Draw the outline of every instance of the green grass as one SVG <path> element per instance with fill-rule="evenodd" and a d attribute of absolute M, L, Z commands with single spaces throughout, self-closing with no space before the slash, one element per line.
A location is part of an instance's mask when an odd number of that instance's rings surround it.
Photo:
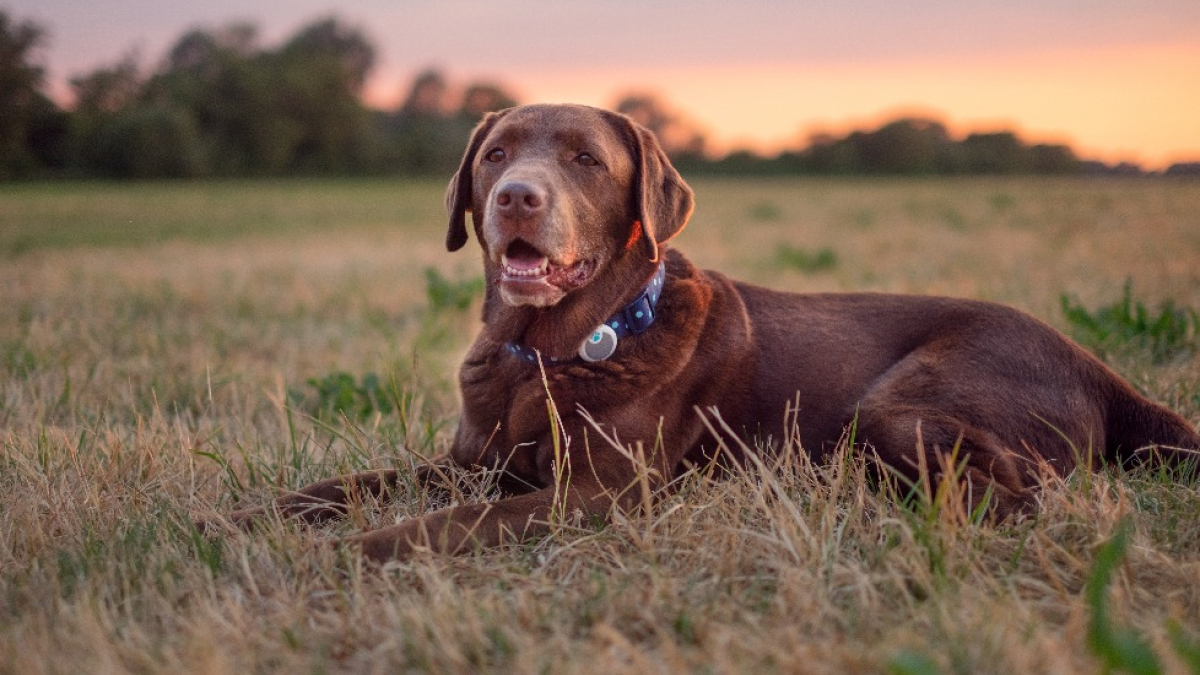
<path fill-rule="evenodd" d="M 833 269 L 837 264 L 837 254 L 832 248 L 823 248 L 815 252 L 810 252 L 805 249 L 786 244 L 778 246 L 776 257 L 779 265 L 786 268 L 792 268 L 802 272 L 815 273 Z"/>
<path fill-rule="evenodd" d="M 440 201 L 427 199 L 431 192 L 445 186 L 435 181 L 407 182 L 380 180 L 324 180 L 145 183 L 134 184 L 97 182 L 54 184 L 15 184 L 5 186 L 0 201 L 5 207 L 0 213 L 0 257 L 16 257 L 48 248 L 148 246 L 174 240 L 202 242 L 224 242 L 247 236 L 285 236 L 327 231 L 332 227 L 358 229 L 412 226 L 438 219 L 442 209 Z"/>
<path fill-rule="evenodd" d="M 1170 298 L 1160 303 L 1156 312 L 1132 296 L 1132 283 L 1127 281 L 1120 300 L 1091 311 L 1064 294 L 1061 298 L 1063 313 L 1069 324 L 1071 334 L 1085 346 L 1100 352 L 1124 349 L 1147 349 L 1156 362 L 1195 355 L 1200 337 L 1200 318 L 1195 309 L 1179 306 Z"/>
<path fill-rule="evenodd" d="M 960 511 L 946 489 L 907 494 L 869 480 L 860 455 L 846 448 L 828 467 L 793 458 L 777 472 L 754 467 L 721 483 L 691 476 L 646 513 L 624 514 L 606 527 L 565 522 L 544 540 L 456 559 L 424 558 L 373 573 L 317 541 L 388 524 L 437 505 L 405 480 L 388 501 L 362 504 L 346 520 L 313 529 L 268 520 L 254 532 L 205 540 L 190 527 L 191 515 L 226 511 L 330 475 L 373 467 L 412 469 L 418 458 L 447 449 L 458 412 L 454 371 L 478 326 L 479 254 L 445 252 L 441 181 L 315 181 L 213 183 L 8 185 L 0 195 L 0 672 L 439 672 L 593 672 L 1068 673 L 1131 672 L 1142 662 L 1170 673 L 1197 672 L 1200 637 L 1200 491 L 1152 473 L 1076 476 L 1047 485 L 1038 517 L 994 527 Z M 1129 287 L 1126 318 L 1200 307 L 1200 185 L 1194 182 L 1053 180 L 707 180 L 695 181 L 699 209 L 677 243 L 699 264 L 789 291 L 911 291 L 983 298 L 1014 304 L 1067 331 L 1075 324 L 1061 300 L 1098 322 Z M 1200 421 L 1200 363 L 1189 349 L 1158 360 L 1153 349 L 1094 347 L 1138 388 Z M 481 483 L 462 499 L 485 497 Z"/>

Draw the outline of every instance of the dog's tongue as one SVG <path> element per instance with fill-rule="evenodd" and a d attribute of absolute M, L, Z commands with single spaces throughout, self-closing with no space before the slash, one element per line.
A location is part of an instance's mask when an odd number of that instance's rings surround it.
<path fill-rule="evenodd" d="M 539 250 L 523 241 L 519 240 L 508 247 L 503 258 L 503 262 L 508 269 L 514 272 L 535 272 L 540 270 L 545 266 L 547 259 Z"/>
<path fill-rule="evenodd" d="M 507 266 L 518 271 L 533 271 L 541 268 L 545 262 L 546 258 L 533 251 L 520 251 L 505 256 L 505 262 Z"/>

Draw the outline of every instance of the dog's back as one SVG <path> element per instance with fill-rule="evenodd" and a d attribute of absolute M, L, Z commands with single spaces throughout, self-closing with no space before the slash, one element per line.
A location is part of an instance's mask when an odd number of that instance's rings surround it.
<path fill-rule="evenodd" d="M 1141 396 L 1110 369 L 1048 325 L 1018 310 L 988 302 L 936 297 L 875 294 L 790 294 L 743 283 L 734 283 L 751 325 L 756 357 L 750 406 L 740 424 L 763 440 L 777 441 L 796 431 L 805 450 L 819 457 L 831 450 L 853 422 L 857 438 L 888 454 L 910 454 L 918 443 L 948 451 L 950 445 L 977 440 L 973 452 L 1016 457 L 1014 489 L 1031 487 L 1040 461 L 1066 475 L 1081 461 L 1127 465 L 1148 458 L 1146 448 L 1156 445 L 1159 456 L 1173 466 L 1195 458 L 1200 436 L 1177 414 Z M 784 429 L 785 418 L 797 421 L 798 429 Z M 795 405 L 798 413 L 788 417 L 786 407 Z"/>

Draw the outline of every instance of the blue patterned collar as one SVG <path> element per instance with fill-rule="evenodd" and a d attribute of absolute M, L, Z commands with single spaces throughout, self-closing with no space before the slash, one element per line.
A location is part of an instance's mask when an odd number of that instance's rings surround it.
<path fill-rule="evenodd" d="M 577 361 L 594 362 L 610 358 L 615 352 L 620 339 L 626 337 L 642 333 L 654 323 L 656 317 L 655 310 L 663 289 L 666 276 L 665 261 L 660 263 L 652 279 L 643 291 L 630 303 L 599 326 L 580 346 L 577 358 L 563 359 L 548 358 L 547 363 L 569 363 Z M 538 363 L 540 354 L 537 350 L 517 343 L 509 342 L 504 347 L 515 356 L 531 363 Z"/>

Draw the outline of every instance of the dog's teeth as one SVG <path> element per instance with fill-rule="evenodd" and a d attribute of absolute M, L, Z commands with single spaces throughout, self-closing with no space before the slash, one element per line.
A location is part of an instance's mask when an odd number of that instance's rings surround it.
<path fill-rule="evenodd" d="M 507 257 L 502 260 L 505 276 L 522 278 L 543 276 L 549 273 L 549 261 L 543 258 L 538 267 L 534 268 L 517 268 L 508 263 Z"/>

